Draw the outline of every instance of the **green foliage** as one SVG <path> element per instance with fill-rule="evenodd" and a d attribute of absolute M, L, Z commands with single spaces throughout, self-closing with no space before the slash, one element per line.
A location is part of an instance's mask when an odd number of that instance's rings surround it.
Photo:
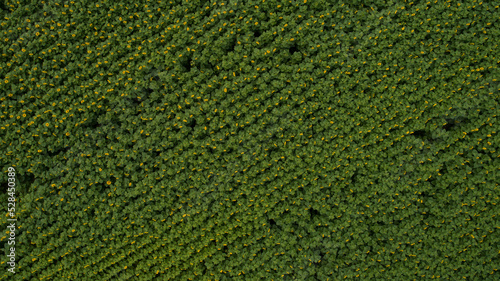
<path fill-rule="evenodd" d="M 17 168 L 16 280 L 46 279 L 107 280 L 333 280 L 425 280 L 430 278 L 496 280 L 499 261 L 498 188 L 500 163 L 498 125 L 499 92 L 498 69 L 499 6 L 490 2 L 466 1 L 403 2 L 391 1 L 228 1 L 224 2 L 186 1 L 110 1 L 88 2 L 52 0 L 26 4 L 4 0 L 0 6 L 1 23 L 0 90 L 0 166 Z M 11 278 L 4 255 L 2 279 Z M 0 244 L 7 251 L 7 233 L 2 236 Z M 1 187 L 4 192 L 8 183 L 2 176 Z M 0 194 L 6 205 L 7 191 Z M 5 229 L 7 216 L 0 223 Z"/>

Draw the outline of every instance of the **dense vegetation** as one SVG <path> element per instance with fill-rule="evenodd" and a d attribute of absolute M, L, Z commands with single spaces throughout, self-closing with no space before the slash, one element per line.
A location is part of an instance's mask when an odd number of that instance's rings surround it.
<path fill-rule="evenodd" d="M 2 280 L 339 280 L 358 278 L 362 280 L 498 280 L 500 234 L 498 217 L 500 152 L 499 147 L 499 5 L 493 1 L 275 1 L 74 1 L 50 0 L 42 1 L 2 1 L 0 8 L 0 151 L 2 208 L 7 208 L 7 167 L 16 168 L 16 274 L 9 273 L 6 255 L 2 255 Z M 9 253 L 6 230 L 0 243 Z M 1 217 L 1 228 L 7 230 L 7 217 Z"/>

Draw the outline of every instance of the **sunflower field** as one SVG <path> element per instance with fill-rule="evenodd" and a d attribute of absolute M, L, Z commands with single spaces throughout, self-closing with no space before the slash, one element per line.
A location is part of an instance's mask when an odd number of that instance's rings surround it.
<path fill-rule="evenodd" d="M 0 218 L 2 254 L 0 280 L 303 280 L 500 280 L 500 188 L 500 82 L 500 3 L 496 1 L 324 0 L 192 0 L 4 1 L 0 2 L 0 204 L 4 215 Z"/>

